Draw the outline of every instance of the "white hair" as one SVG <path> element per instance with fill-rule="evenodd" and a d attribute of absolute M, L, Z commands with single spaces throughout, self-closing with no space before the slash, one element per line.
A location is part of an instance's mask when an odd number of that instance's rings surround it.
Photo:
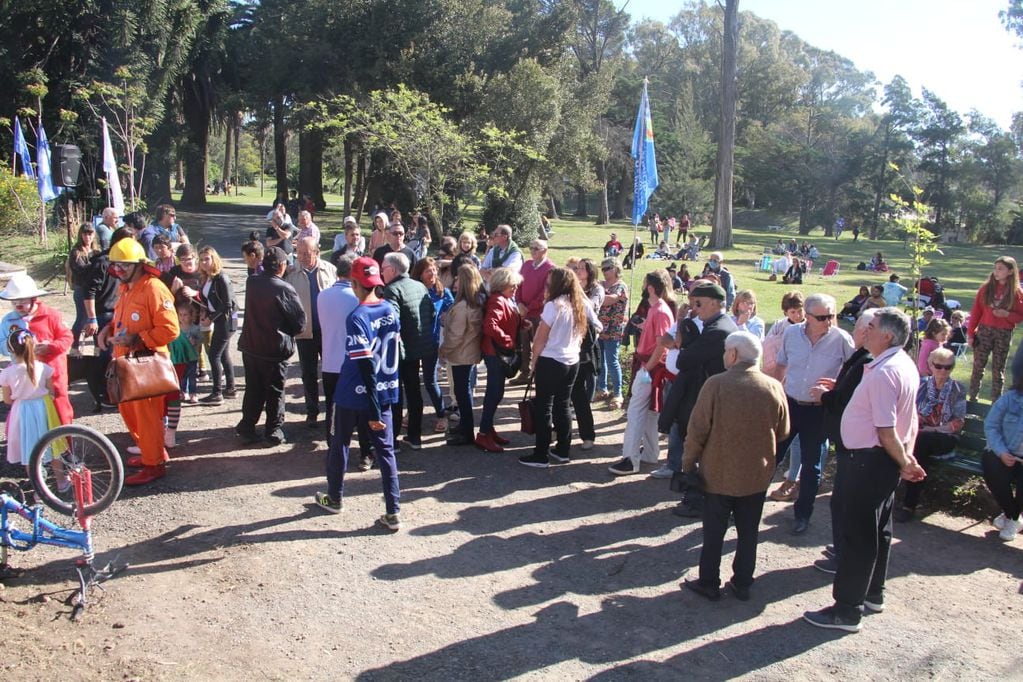
<path fill-rule="evenodd" d="M 400 252 L 390 252 L 384 256 L 384 261 L 392 266 L 397 274 L 401 275 L 407 273 L 410 267 L 410 262 L 407 256 Z"/>
<path fill-rule="evenodd" d="M 836 311 L 836 301 L 834 297 L 828 294 L 822 293 L 815 293 L 807 297 L 804 302 L 804 308 L 809 314 L 810 308 L 826 308 L 833 311 Z"/>
<path fill-rule="evenodd" d="M 855 323 L 855 328 L 866 327 L 876 314 L 878 308 L 871 308 L 861 312 Z"/>
<path fill-rule="evenodd" d="M 753 363 L 758 363 L 763 353 L 762 343 L 756 335 L 747 331 L 737 331 L 728 335 L 725 340 L 725 350 L 737 350 L 739 361 Z"/>

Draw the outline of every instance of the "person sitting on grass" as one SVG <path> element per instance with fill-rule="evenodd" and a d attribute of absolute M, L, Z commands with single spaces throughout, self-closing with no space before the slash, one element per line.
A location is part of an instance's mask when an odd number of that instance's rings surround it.
<path fill-rule="evenodd" d="M 885 299 L 887 306 L 896 307 L 901 303 L 902 299 L 909 290 L 899 283 L 900 278 L 898 274 L 892 273 L 889 278 L 889 280 L 883 287 L 883 298 Z"/>
<path fill-rule="evenodd" d="M 801 285 L 803 276 L 805 270 L 799 258 L 797 257 L 793 257 L 791 265 L 782 278 L 783 283 L 788 284 Z"/>
<path fill-rule="evenodd" d="M 842 310 L 839 314 L 839 318 L 851 318 L 855 319 L 858 315 L 863 305 L 870 296 L 870 289 L 866 286 L 860 286 L 858 294 L 852 299 L 845 303 Z"/>
<path fill-rule="evenodd" d="M 886 303 L 883 297 L 883 289 L 881 285 L 873 285 L 870 290 L 870 297 L 865 301 L 860 309 L 860 313 L 873 308 L 881 308 L 886 307 Z"/>

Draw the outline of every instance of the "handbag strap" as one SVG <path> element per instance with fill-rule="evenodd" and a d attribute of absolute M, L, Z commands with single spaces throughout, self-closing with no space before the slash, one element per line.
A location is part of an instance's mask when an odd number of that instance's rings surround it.
<path fill-rule="evenodd" d="M 523 398 L 523 400 L 528 400 L 530 391 L 533 385 L 534 376 L 530 374 L 528 382 L 527 382 Z"/>

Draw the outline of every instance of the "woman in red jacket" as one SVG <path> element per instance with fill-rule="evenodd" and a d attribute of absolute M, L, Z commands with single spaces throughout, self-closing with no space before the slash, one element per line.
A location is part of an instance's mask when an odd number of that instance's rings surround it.
<path fill-rule="evenodd" d="M 978 291 L 970 316 L 967 329 L 969 341 L 975 353 L 969 391 L 969 398 L 976 401 L 989 355 L 992 355 L 992 402 L 1002 394 L 1005 362 L 1010 348 L 1013 328 L 1023 320 L 1023 290 L 1020 286 L 1019 268 L 1015 259 L 1007 256 L 997 258 L 987 282 Z"/>
<path fill-rule="evenodd" d="M 494 428 L 494 419 L 496 411 L 504 396 L 506 378 L 498 351 L 508 353 L 515 350 L 519 332 L 522 321 L 513 299 L 517 287 L 522 281 L 522 276 L 509 268 L 497 268 L 491 275 L 489 285 L 491 293 L 487 301 L 483 321 L 482 352 L 487 372 L 487 381 L 479 432 L 475 440 L 477 446 L 489 452 L 502 452 L 507 440 L 499 436 Z"/>

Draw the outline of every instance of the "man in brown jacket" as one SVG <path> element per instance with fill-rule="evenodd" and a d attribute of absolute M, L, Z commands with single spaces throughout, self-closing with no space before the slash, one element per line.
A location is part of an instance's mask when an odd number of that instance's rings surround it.
<path fill-rule="evenodd" d="M 713 601 L 720 599 L 720 566 L 723 541 L 730 515 L 734 515 L 738 537 L 732 577 L 727 586 L 739 600 L 748 600 L 755 566 L 759 528 L 766 492 L 776 469 L 775 445 L 789 434 L 789 423 L 787 403 L 782 384 L 758 370 L 762 347 L 758 338 L 749 332 L 737 331 L 725 338 L 724 364 L 727 371 L 709 378 L 702 388 L 689 421 L 682 466 L 684 472 L 700 471 L 706 494 L 703 518 L 703 539 L 698 580 L 685 580 L 685 587 Z"/>

